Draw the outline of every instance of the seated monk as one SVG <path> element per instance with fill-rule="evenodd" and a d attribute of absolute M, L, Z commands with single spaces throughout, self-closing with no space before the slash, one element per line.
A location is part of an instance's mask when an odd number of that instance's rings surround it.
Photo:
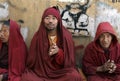
<path fill-rule="evenodd" d="M 26 70 L 22 76 L 22 80 L 20 81 L 82 81 L 81 77 L 78 71 L 75 66 L 75 61 L 74 57 L 75 53 L 74 49 L 74 45 L 71 33 L 65 28 L 62 24 L 61 16 L 60 15 L 59 10 L 54 7 L 49 7 L 51 8 L 46 9 L 43 14 L 42 19 L 40 26 L 38 30 L 35 34 L 32 40 L 27 60 L 27 65 Z"/>
<path fill-rule="evenodd" d="M 26 60 L 27 49 L 23 39 L 20 33 L 20 30 L 18 26 L 15 21 L 9 20 L 8 21 L 4 21 L 1 23 L 0 32 L 0 81 L 20 81 L 20 78 L 22 74 L 23 71 L 24 73 L 25 65 L 25 58 Z"/>
<path fill-rule="evenodd" d="M 85 53 L 83 57 L 83 72 L 86 74 L 87 78 L 88 81 L 120 81 L 120 44 L 118 42 L 116 34 L 111 24 L 107 22 L 101 22 L 98 26 L 95 37 L 94 41 L 93 41 L 89 44 L 88 45 L 85 50 Z"/>

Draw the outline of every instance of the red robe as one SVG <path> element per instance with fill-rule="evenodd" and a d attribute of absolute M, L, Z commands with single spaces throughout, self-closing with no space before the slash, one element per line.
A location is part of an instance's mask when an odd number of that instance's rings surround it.
<path fill-rule="evenodd" d="M 9 42 L 8 47 L 9 45 L 9 53 L 8 51 L 9 55 L 8 53 L 9 59 L 8 65 L 9 63 L 8 71 L 8 75 L 9 73 L 8 78 L 9 80 L 7 81 L 20 81 L 21 76 L 24 71 L 25 67 L 25 63 L 27 52 L 27 48 L 23 39 L 22 35 L 20 33 L 20 29 L 18 25 L 15 21 L 10 20 L 10 29 Z"/>
<path fill-rule="evenodd" d="M 0 49 L 0 74 L 8 73 L 7 69 L 8 67 L 8 45 L 4 44 L 3 45 L 1 41 L 0 44 L 1 44 Z"/>
<path fill-rule="evenodd" d="M 32 40 L 31 45 L 29 51 L 29 53 L 27 63 L 27 67 L 25 72 L 22 77 L 22 81 L 81 81 L 81 79 L 80 75 L 76 69 L 75 67 L 74 52 L 74 46 L 71 33 L 66 29 L 63 27 L 60 15 L 58 11 L 56 9 L 52 8 L 47 8 L 49 9 L 46 9 L 43 15 L 42 19 L 41 24 L 38 31 L 37 31 Z M 44 19 L 47 15 L 53 15 L 58 19 L 59 25 L 58 23 L 57 36 L 57 44 L 60 49 L 58 53 L 57 54 L 53 56 L 49 56 L 48 51 L 50 46 L 46 29 L 45 29 L 43 21 Z"/>
<path fill-rule="evenodd" d="M 87 77 L 88 81 L 120 81 L 120 44 L 118 44 L 117 38 L 115 33 L 112 27 L 109 23 L 105 22 L 101 23 L 100 24 L 98 27 L 94 41 L 92 42 L 86 47 L 84 56 L 83 57 L 83 70 Z M 113 35 L 113 39 L 109 49 L 108 48 L 108 52 L 106 52 L 101 48 L 99 43 L 98 40 L 99 36 L 103 33 L 105 32 L 108 32 L 112 34 Z M 103 65 L 108 59 L 113 60 L 114 60 L 116 65 L 117 65 L 117 67 L 114 73 L 111 73 L 111 74 L 107 72 L 96 72 L 97 67 Z"/>

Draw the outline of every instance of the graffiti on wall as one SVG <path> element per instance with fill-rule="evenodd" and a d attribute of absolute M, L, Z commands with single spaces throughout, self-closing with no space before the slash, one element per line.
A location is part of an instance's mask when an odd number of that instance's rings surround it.
<path fill-rule="evenodd" d="M 95 22 L 96 20 L 95 25 L 95 30 L 96 30 L 99 23 L 102 22 L 106 21 L 110 22 L 116 31 L 118 35 L 117 35 L 120 39 L 120 31 L 119 33 L 120 29 L 120 14 L 117 9 L 112 6 L 107 4 L 108 3 L 103 2 L 99 2 L 99 0 L 96 4 L 96 10 L 97 14 L 96 12 Z"/>
<path fill-rule="evenodd" d="M 6 19 L 9 15 L 8 5 L 5 1 L 5 3 L 0 3 L 0 20 Z"/>
<path fill-rule="evenodd" d="M 120 2 L 120 0 L 111 0 L 113 3 Z"/>
<path fill-rule="evenodd" d="M 76 36 L 81 35 L 87 36 L 91 34 L 91 33 L 94 29 L 94 19 L 89 16 L 86 12 L 88 8 L 89 8 L 91 4 L 90 5 L 91 1 L 90 3 L 91 0 L 84 0 L 84 3 L 79 2 L 75 3 L 76 2 L 68 4 L 67 4 L 63 11 L 61 13 L 63 25 L 74 35 L 78 35 Z"/>

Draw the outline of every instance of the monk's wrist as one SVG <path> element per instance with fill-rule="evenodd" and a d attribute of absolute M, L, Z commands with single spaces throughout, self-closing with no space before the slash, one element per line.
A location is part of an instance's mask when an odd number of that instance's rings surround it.
<path fill-rule="evenodd" d="M 99 72 L 103 72 L 103 66 L 98 66 L 100 67 L 97 67 L 96 71 Z"/>

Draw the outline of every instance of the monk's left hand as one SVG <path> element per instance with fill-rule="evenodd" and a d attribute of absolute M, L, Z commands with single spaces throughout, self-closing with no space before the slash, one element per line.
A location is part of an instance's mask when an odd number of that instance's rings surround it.
<path fill-rule="evenodd" d="M 113 60 L 111 60 L 108 73 L 112 73 L 115 72 L 117 66 L 116 65 Z"/>
<path fill-rule="evenodd" d="M 54 45 L 50 46 L 49 51 L 49 55 L 51 56 L 57 54 L 59 50 L 59 48 L 56 44 L 52 44 Z"/>
<path fill-rule="evenodd" d="M 3 77 L 2 73 L 1 75 L 0 73 L 0 81 L 2 81 Z"/>

